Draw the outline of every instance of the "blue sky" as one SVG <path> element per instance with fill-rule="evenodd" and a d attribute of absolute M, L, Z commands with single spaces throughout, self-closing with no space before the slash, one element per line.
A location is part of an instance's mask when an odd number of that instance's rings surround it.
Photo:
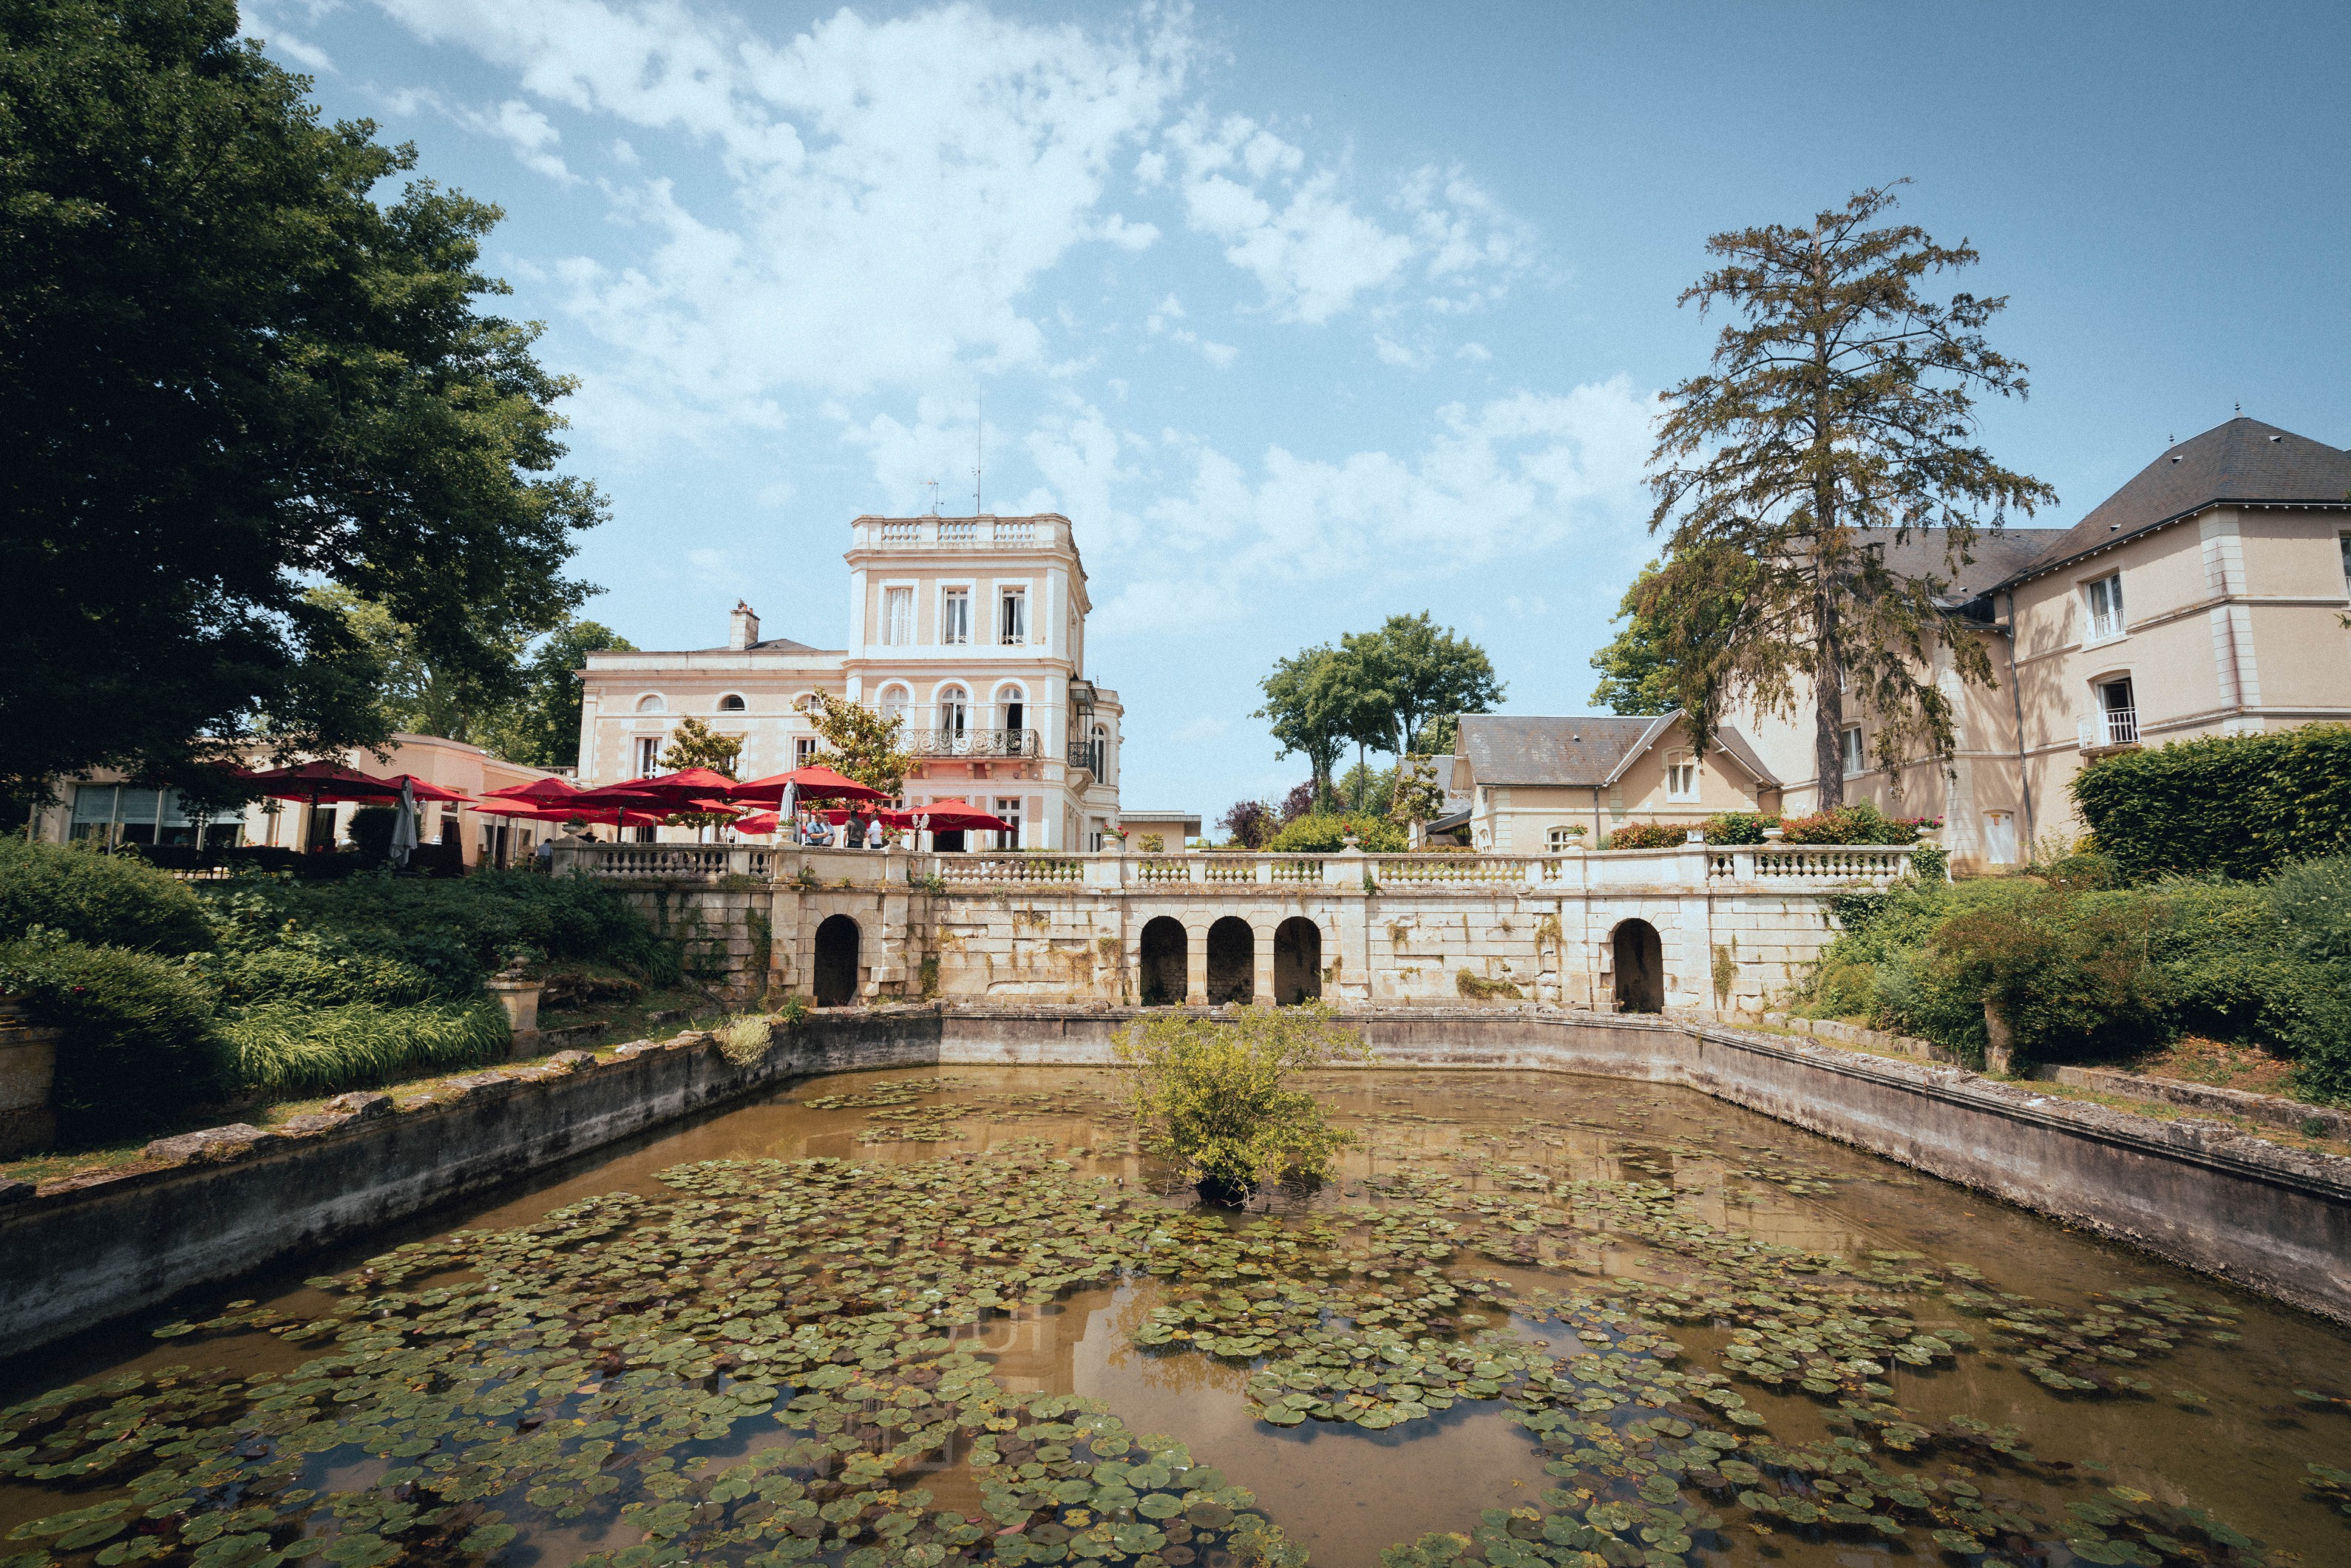
<path fill-rule="evenodd" d="M 1303 777 L 1249 716 L 1275 657 L 1420 609 L 1485 643 L 1519 713 L 1583 712 L 1617 598 L 1651 549 L 1641 479 L 1656 391 L 1703 368 L 1715 329 L 1676 303 L 1714 230 L 1804 217 L 1862 186 L 1909 176 L 1901 215 L 1985 258 L 1953 287 L 2011 297 L 1992 340 L 2032 367 L 2032 398 L 1984 411 L 1993 451 L 2057 486 L 2065 524 L 2179 438 L 2244 412 L 2337 445 L 2350 444 L 2351 6 L 1623 5 L 833 7 L 584 0 L 255 0 L 244 20 L 338 117 L 367 116 L 420 149 L 422 172 L 504 206 L 488 264 L 514 286 L 511 313 L 546 322 L 545 361 L 579 379 L 569 465 L 608 491 L 615 517 L 580 552 L 597 617 L 649 648 L 716 644 L 738 595 L 778 633 L 829 647 L 846 639 L 845 523 L 870 510 L 970 509 L 975 415 L 985 394 L 988 511 L 1064 510 L 1076 523 L 1095 601 L 1090 672 L 1127 704 L 1127 803 L 1218 811 Z"/>

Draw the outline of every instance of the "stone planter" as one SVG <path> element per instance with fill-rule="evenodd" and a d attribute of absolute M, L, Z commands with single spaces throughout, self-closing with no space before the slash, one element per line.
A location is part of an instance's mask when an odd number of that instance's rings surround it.
<path fill-rule="evenodd" d="M 486 982 L 487 989 L 504 1009 L 513 1038 L 510 1058 L 518 1059 L 538 1054 L 538 1013 L 543 980 L 524 976 L 517 967 L 502 972 Z"/>
<path fill-rule="evenodd" d="M 57 1030 L 30 1025 L 16 998 L 0 997 L 0 1159 L 45 1151 L 55 1142 L 56 1118 L 50 1101 L 56 1058 Z"/>

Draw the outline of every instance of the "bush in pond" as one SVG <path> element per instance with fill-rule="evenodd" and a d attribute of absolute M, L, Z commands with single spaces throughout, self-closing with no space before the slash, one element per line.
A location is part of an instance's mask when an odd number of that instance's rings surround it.
<path fill-rule="evenodd" d="M 83 1144 L 143 1134 L 226 1096 L 235 1086 L 234 1051 L 218 1031 L 212 989 L 181 963 L 151 954 L 69 941 L 52 932 L 38 930 L 23 939 L 0 945 L 0 988 L 21 995 L 34 1021 L 61 1030 L 50 1100 L 67 1141 Z"/>
<path fill-rule="evenodd" d="M 1178 1164 L 1205 1194 L 1230 1202 L 1264 1182 L 1289 1176 L 1320 1177 L 1352 1136 L 1330 1125 L 1323 1105 L 1311 1093 L 1289 1085 L 1293 1074 L 1349 1061 L 1369 1061 L 1372 1054 L 1355 1031 L 1335 1024 L 1322 1003 L 1286 1009 L 1239 1009 L 1228 1022 L 1180 1015 L 1139 1019 L 1114 1040 L 1115 1058 L 1129 1075 L 1127 1102 L 1148 1147 Z"/>
<path fill-rule="evenodd" d="M 180 954 L 201 950 L 212 943 L 202 904 L 186 884 L 130 855 L 108 854 L 86 845 L 59 845 L 0 837 L 0 938 L 17 938 L 37 925 L 58 932 L 75 941 L 155 953 Z"/>
<path fill-rule="evenodd" d="M 503 1010 L 492 1003 L 437 1003 L 390 1008 L 360 1001 L 347 1006 L 320 1008 L 282 1003 L 253 1008 L 222 1027 L 235 1050 L 237 1077 L 248 1087 L 279 1096 L 329 1092 L 483 1065 L 504 1058 L 512 1040 Z"/>

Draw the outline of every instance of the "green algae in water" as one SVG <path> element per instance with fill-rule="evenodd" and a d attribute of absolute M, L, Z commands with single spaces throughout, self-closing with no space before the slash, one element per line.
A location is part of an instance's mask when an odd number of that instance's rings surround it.
<path fill-rule="evenodd" d="M 1504 1413 L 1544 1455 L 1549 1484 L 1516 1508 L 1466 1509 L 1455 1530 L 1390 1546 L 1384 1563 L 1675 1566 L 1761 1542 L 1896 1546 L 1928 1561 L 2249 1564 L 2280 1560 L 2215 1512 L 2092 1481 L 2015 1423 L 1906 1409 L 1886 1377 L 1997 1358 L 2019 1385 L 2126 1411 L 2163 1386 L 2154 1373 L 2183 1346 L 2232 1342 L 2233 1309 L 2160 1286 L 2116 1289 L 2069 1311 L 1914 1250 L 1811 1251 L 1708 1220 L 1671 1176 L 1680 1161 L 1708 1159 L 1791 1193 L 1833 1192 L 1848 1175 L 1768 1151 L 1646 1137 L 1630 1111 L 1597 1126 L 1622 1141 L 1624 1178 L 1546 1168 L 1557 1130 L 1526 1119 L 1430 1151 L 1376 1141 L 1447 1124 L 1442 1117 L 1374 1117 L 1375 1171 L 1283 1216 L 1227 1216 L 1075 1166 L 1043 1135 L 940 1159 L 702 1161 L 661 1172 L 662 1197 L 613 1191 L 556 1209 L 536 1223 L 413 1242 L 313 1285 L 337 1292 L 334 1309 L 303 1317 L 238 1301 L 213 1319 L 159 1329 L 193 1364 L 210 1336 L 264 1332 L 320 1351 L 293 1370 L 238 1376 L 186 1364 L 47 1393 L 0 1414 L 0 1473 L 53 1494 L 57 1507 L 12 1531 L 0 1563 L 342 1564 L 490 1560 L 518 1542 L 601 1568 L 694 1563 L 1298 1564 L 1304 1557 L 1259 1500 L 1174 1436 L 1134 1432 L 1102 1402 L 1008 1386 L 971 1346 L 975 1329 L 1121 1281 L 1153 1292 L 1129 1335 L 1137 1354 L 1232 1368 L 1258 1420 L 1384 1433 L 1471 1406 Z M 934 1077 L 883 1082 L 809 1105 L 879 1118 L 918 1106 L 941 1131 L 1081 1109 L 1082 1089 L 940 1102 L 976 1084 Z M 2310 1463 L 2309 1507 L 2351 1507 L 2346 1472 Z M 1813 1415 L 1805 1433 L 1772 1433 L 1794 1400 Z"/>

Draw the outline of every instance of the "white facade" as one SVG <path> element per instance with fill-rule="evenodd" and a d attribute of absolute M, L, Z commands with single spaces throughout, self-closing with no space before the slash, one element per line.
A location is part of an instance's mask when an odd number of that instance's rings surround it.
<path fill-rule="evenodd" d="M 849 647 L 824 651 L 785 639 L 760 639 L 757 614 L 738 602 L 725 646 L 684 652 L 597 652 L 587 658 L 580 772 L 583 781 L 605 785 L 653 771 L 676 724 L 688 714 L 745 743 L 737 774 L 747 779 L 783 772 L 819 756 L 819 740 L 803 707 L 818 690 L 904 717 L 907 746 L 916 758 L 903 796 L 907 806 L 955 797 L 1019 823 L 1018 848 L 1099 849 L 1103 828 L 1116 821 L 1122 710 L 1114 693 L 1095 686 L 1084 674 L 1086 578 L 1067 517 L 1049 514 L 1021 517 L 861 517 L 851 525 Z"/>

